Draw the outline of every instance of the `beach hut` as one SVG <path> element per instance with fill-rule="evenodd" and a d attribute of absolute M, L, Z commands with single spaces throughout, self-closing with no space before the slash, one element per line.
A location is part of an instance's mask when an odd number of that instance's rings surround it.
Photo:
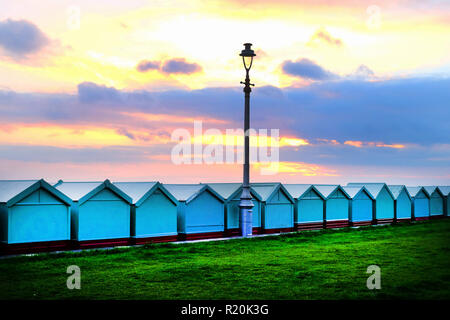
<path fill-rule="evenodd" d="M 5 180 L 0 182 L 0 240 L 2 251 L 9 253 L 15 253 L 45 251 L 58 250 L 67 248 L 70 242 L 70 206 L 72 203 L 70 199 L 52 186 L 43 180 Z"/>
<path fill-rule="evenodd" d="M 445 197 L 444 202 L 444 215 L 448 217 L 449 216 L 450 202 L 450 196 L 449 198 L 450 192 L 450 186 L 441 186 L 437 187 L 439 188 L 441 192 L 444 196 Z"/>
<path fill-rule="evenodd" d="M 396 222 L 401 222 L 410 221 L 412 216 L 412 199 L 407 189 L 404 185 L 387 185 L 394 197 L 394 213 Z"/>
<path fill-rule="evenodd" d="M 429 219 L 430 214 L 429 205 L 430 205 L 429 200 L 429 195 L 426 190 L 422 187 L 413 187 L 407 186 L 407 189 L 413 200 L 412 203 L 412 213 L 413 211 L 412 218 L 415 220 L 425 220 Z"/>
<path fill-rule="evenodd" d="M 424 188 L 427 192 L 429 194 L 430 208 L 430 217 L 433 218 L 439 218 L 444 216 L 444 204 L 445 198 L 443 194 L 440 189 L 435 186 L 424 186 Z"/>
<path fill-rule="evenodd" d="M 288 191 L 295 200 L 294 213 L 294 226 L 295 230 L 305 230 L 320 229 L 324 228 L 324 215 L 325 197 L 319 192 L 317 188 L 309 184 L 283 184 Z"/>
<path fill-rule="evenodd" d="M 375 199 L 374 211 L 375 211 L 374 217 L 377 224 L 381 224 L 392 223 L 394 220 L 394 197 L 393 195 L 385 183 L 349 183 L 348 186 L 365 186 L 368 191 L 372 194 Z"/>
<path fill-rule="evenodd" d="M 188 240 L 223 237 L 225 229 L 224 199 L 217 192 L 207 185 L 201 184 L 164 184 L 164 187 L 178 200 L 177 213 L 177 221 L 178 235 L 180 240 Z"/>
<path fill-rule="evenodd" d="M 61 180 L 54 186 L 60 191 L 69 197 L 73 202 L 71 210 L 72 239 L 79 248 L 94 247 L 98 247 L 122 245 L 128 244 L 130 239 L 130 216 L 131 198 L 113 184 L 108 180 L 101 182 L 66 182 Z"/>
<path fill-rule="evenodd" d="M 160 182 L 114 182 L 113 184 L 126 194 L 132 198 L 131 217 L 131 236 L 133 244 L 140 244 L 152 242 L 164 242 L 177 240 L 178 231 L 177 230 L 177 201 L 166 189 Z"/>
<path fill-rule="evenodd" d="M 314 185 L 317 190 L 325 197 L 325 228 L 338 228 L 345 227 L 349 226 L 349 207 L 350 197 L 343 188 L 339 185 Z"/>
<path fill-rule="evenodd" d="M 252 183 L 251 186 L 261 197 L 261 201 L 262 205 L 261 210 L 261 222 L 264 233 L 269 233 L 288 232 L 293 230 L 294 226 L 294 205 L 295 201 L 286 189 L 281 183 Z"/>
<path fill-rule="evenodd" d="M 242 183 L 208 183 L 209 186 L 225 199 L 225 228 L 227 236 L 241 235 L 240 226 L 240 207 L 239 209 L 240 198 L 242 191 Z M 253 234 L 257 234 L 261 233 L 261 196 L 252 188 L 249 189 L 252 196 L 252 201 L 254 205 L 252 212 L 252 220 Z"/>
<path fill-rule="evenodd" d="M 347 193 L 350 196 L 351 200 L 349 203 L 349 214 L 350 224 L 353 226 L 360 226 L 369 225 L 373 224 L 374 220 L 374 213 L 373 204 L 374 198 L 372 194 L 363 186 L 344 186 L 343 188 Z"/>

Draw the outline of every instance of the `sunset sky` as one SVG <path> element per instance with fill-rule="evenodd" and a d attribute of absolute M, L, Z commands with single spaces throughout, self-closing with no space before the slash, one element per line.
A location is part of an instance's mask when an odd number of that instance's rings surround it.
<path fill-rule="evenodd" d="M 67 1 L 63 0 L 0 0 L 0 179 L 101 180 L 108 178 L 114 181 L 211 182 L 241 180 L 242 168 L 239 164 L 173 164 L 170 155 L 175 142 L 170 139 L 173 131 L 180 128 L 193 132 L 193 121 L 202 121 L 204 130 L 213 128 L 221 130 L 242 128 L 243 118 L 243 92 L 240 83 L 245 75 L 239 53 L 244 42 L 251 42 L 257 55 L 252 68 L 251 126 L 256 129 L 280 129 L 280 163 L 277 175 L 261 175 L 261 162 L 252 165 L 252 180 L 309 183 L 345 183 L 353 181 L 380 181 L 398 184 L 449 185 L 450 178 L 450 1 L 441 0 L 188 0 Z"/>

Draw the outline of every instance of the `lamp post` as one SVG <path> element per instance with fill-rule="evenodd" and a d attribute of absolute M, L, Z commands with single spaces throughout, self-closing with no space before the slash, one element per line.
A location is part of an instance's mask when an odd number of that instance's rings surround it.
<path fill-rule="evenodd" d="M 245 81 L 239 83 L 244 84 L 245 101 L 244 132 L 244 154 L 243 181 L 242 192 L 239 205 L 240 209 L 240 223 L 241 233 L 244 238 L 252 235 L 252 209 L 254 205 L 251 199 L 249 173 L 249 140 L 250 118 L 250 98 L 251 86 L 255 85 L 250 83 L 249 72 L 252 65 L 253 59 L 256 55 L 251 48 L 252 44 L 250 43 L 245 43 L 243 49 L 239 55 L 242 56 L 244 67 L 246 71 L 246 76 Z"/>

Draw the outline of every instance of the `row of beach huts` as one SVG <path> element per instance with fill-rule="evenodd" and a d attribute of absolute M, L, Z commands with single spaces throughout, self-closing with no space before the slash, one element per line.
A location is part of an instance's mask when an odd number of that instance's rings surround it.
<path fill-rule="evenodd" d="M 0 253 L 4 254 L 141 244 L 170 241 L 239 236 L 239 200 L 242 188 L 241 183 L 162 184 L 157 182 L 65 182 L 49 183 L 42 180 L 0 180 Z M 251 192 L 253 199 L 253 234 L 276 233 L 304 230 L 393 223 L 443 217 L 448 216 L 450 186 L 432 186 L 406 187 L 402 185 L 387 185 L 383 183 L 350 183 L 345 186 L 337 185 L 262 183 L 252 183 Z"/>

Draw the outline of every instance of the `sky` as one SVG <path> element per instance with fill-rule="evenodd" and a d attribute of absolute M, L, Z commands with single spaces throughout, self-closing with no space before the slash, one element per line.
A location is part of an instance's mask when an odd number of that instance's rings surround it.
<path fill-rule="evenodd" d="M 246 75 L 239 54 L 244 42 L 251 42 L 256 54 L 250 74 L 253 84 L 251 98 L 251 128 L 279 131 L 279 165 L 271 174 L 264 173 L 265 159 L 252 158 L 251 181 L 279 181 L 289 183 L 315 183 L 380 182 L 411 185 L 450 185 L 450 0 L 304 0 L 130 0 L 126 1 L 0 0 L 0 179 L 94 180 L 131 181 L 159 181 L 168 183 L 233 182 L 242 180 L 241 163 L 174 163 L 171 155 L 177 143 L 172 136 L 180 129 L 192 134 L 190 142 L 203 142 L 203 150 L 192 149 L 194 159 L 207 150 L 223 150 L 232 143 L 225 135 L 227 129 L 239 129 L 243 126 L 244 97 L 240 83 Z M 206 134 L 198 140 L 194 135 L 194 123 L 200 123 Z M 252 138 L 252 151 L 268 145 L 268 141 Z"/>

